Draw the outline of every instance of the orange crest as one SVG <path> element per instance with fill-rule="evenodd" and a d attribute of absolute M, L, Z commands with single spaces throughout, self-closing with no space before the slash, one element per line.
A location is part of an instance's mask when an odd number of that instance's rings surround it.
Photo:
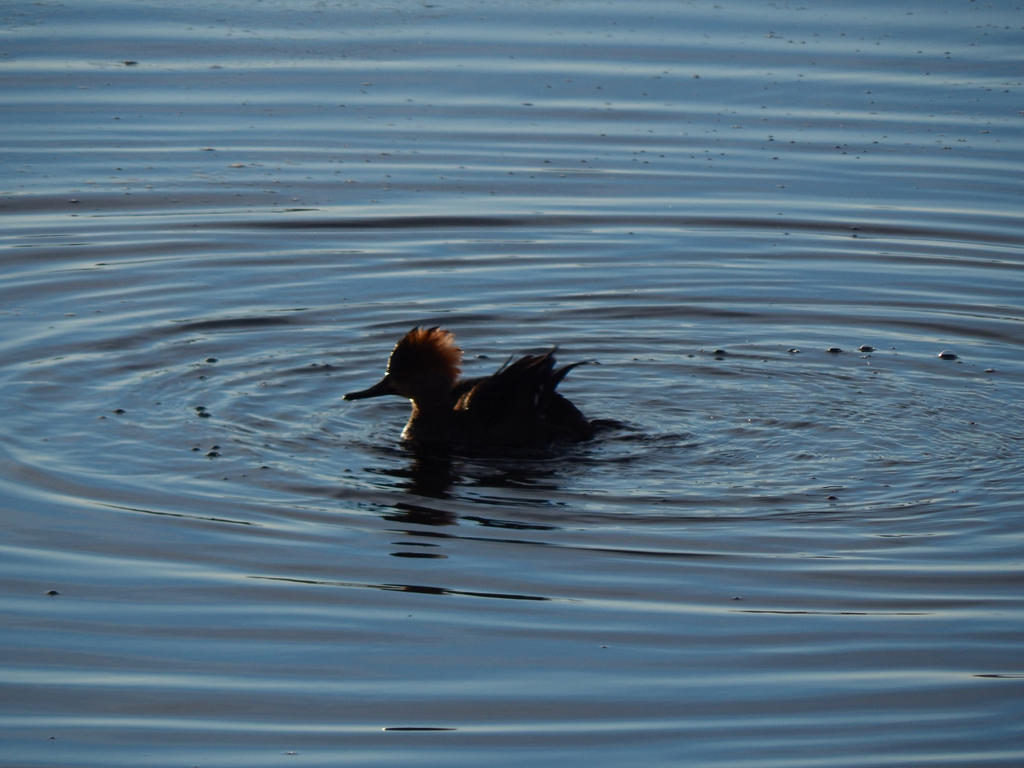
<path fill-rule="evenodd" d="M 455 343 L 454 333 L 435 326 L 430 328 L 413 328 L 397 343 L 389 359 L 388 366 L 389 373 L 402 376 L 427 372 L 441 373 L 453 383 L 459 377 L 462 355 L 462 351 Z"/>

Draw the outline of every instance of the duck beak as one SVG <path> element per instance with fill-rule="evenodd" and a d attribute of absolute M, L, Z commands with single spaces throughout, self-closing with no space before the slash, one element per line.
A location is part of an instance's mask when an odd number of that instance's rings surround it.
<path fill-rule="evenodd" d="M 344 394 L 343 400 L 353 400 L 369 398 L 393 394 L 398 394 L 390 382 L 389 377 L 386 376 L 380 381 L 368 389 Z"/>

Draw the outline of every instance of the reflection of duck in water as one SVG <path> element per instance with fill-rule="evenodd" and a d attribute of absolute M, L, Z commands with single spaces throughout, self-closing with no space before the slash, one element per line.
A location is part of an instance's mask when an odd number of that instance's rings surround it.
<path fill-rule="evenodd" d="M 401 438 L 412 443 L 492 447 L 538 448 L 557 441 L 584 441 L 594 436 L 594 426 L 571 402 L 556 392 L 556 387 L 570 370 L 581 363 L 555 368 L 554 348 L 543 355 L 527 355 L 510 364 L 511 358 L 495 373 L 486 377 L 458 380 L 462 355 L 451 332 L 435 327 L 412 329 L 398 342 L 390 356 L 385 377 L 371 388 L 343 395 L 346 401 L 392 394 L 405 397 L 412 401 L 412 412 Z"/>

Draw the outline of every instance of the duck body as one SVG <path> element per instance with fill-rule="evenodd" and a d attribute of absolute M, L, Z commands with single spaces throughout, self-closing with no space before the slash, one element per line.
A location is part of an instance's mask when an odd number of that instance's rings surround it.
<path fill-rule="evenodd" d="M 435 327 L 417 328 L 408 331 L 392 351 L 384 378 L 368 389 L 344 394 L 346 401 L 388 395 L 399 395 L 411 400 L 412 411 L 401 438 L 411 444 L 458 446 L 473 448 L 541 448 L 556 442 L 577 442 L 591 439 L 595 426 L 569 401 L 555 389 L 568 372 L 582 363 L 575 363 L 557 368 L 553 349 L 544 354 L 524 356 L 514 362 L 510 359 L 491 376 L 459 380 L 462 351 L 456 346 L 452 332 Z"/>

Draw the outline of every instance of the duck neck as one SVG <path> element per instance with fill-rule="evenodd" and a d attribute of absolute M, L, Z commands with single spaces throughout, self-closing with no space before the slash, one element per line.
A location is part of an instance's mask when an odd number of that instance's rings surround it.
<path fill-rule="evenodd" d="M 449 440 L 451 436 L 452 406 L 449 387 L 442 389 L 422 392 L 411 398 L 412 410 L 409 420 L 402 434 L 403 439 L 432 442 L 441 442 Z"/>

